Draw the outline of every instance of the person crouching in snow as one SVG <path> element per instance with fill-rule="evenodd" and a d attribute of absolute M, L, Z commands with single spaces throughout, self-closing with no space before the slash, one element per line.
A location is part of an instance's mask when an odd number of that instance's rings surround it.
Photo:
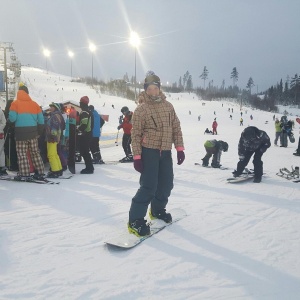
<path fill-rule="evenodd" d="M 211 165 L 214 168 L 220 168 L 220 163 L 222 151 L 225 152 L 229 151 L 228 150 L 228 143 L 221 140 L 218 141 L 214 139 L 215 140 L 208 140 L 204 143 L 205 151 L 206 149 L 206 154 L 204 158 L 201 160 L 203 161 L 202 166 L 206 167 L 209 163 L 209 160 L 213 154 L 213 157 Z"/>
<path fill-rule="evenodd" d="M 261 159 L 263 155 L 270 146 L 270 139 L 266 132 L 259 129 L 253 126 L 248 126 L 250 127 L 245 128 L 241 135 L 238 146 L 238 150 L 239 160 L 236 171 L 233 172 L 234 177 L 240 176 L 249 162 L 250 158 L 254 154 L 253 164 L 254 164 L 254 182 L 260 184 L 263 173 L 263 163 Z"/>
<path fill-rule="evenodd" d="M 140 180 L 140 187 L 133 198 L 129 212 L 129 217 L 128 228 L 129 232 L 139 236 L 145 236 L 150 234 L 150 227 L 146 222 L 145 218 L 149 204 L 151 205 L 149 213 L 151 219 L 160 219 L 168 223 L 172 222 L 172 218 L 171 214 L 166 212 L 166 206 L 173 187 L 173 179 L 172 144 L 174 143 L 177 153 L 177 162 L 180 166 L 185 159 L 183 139 L 180 123 L 172 104 L 166 100 L 166 96 L 160 91 L 160 78 L 152 72 L 146 75 L 144 86 L 145 91 L 144 102 L 138 105 L 134 112 L 132 120 L 133 126 L 131 133 L 134 164 L 135 170 L 141 173 Z"/>

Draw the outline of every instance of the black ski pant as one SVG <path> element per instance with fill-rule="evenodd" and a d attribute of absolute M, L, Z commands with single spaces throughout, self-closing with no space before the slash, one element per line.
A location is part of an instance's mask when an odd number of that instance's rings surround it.
<path fill-rule="evenodd" d="M 280 138 L 282 148 L 283 147 L 287 147 L 288 145 L 288 136 L 286 132 L 282 132 Z"/>
<path fill-rule="evenodd" d="M 126 157 L 131 156 L 132 156 L 131 145 L 131 135 L 129 134 L 125 134 L 124 132 L 122 140 L 122 146 L 125 153 Z"/>
<path fill-rule="evenodd" d="M 296 151 L 299 155 L 300 153 L 300 136 L 298 142 L 298 147 Z"/>
<path fill-rule="evenodd" d="M 221 155 L 222 151 L 215 148 L 214 147 L 212 148 L 205 147 L 206 151 L 206 154 L 204 158 L 202 159 L 204 164 L 205 163 L 208 164 L 211 157 L 213 155 L 212 164 L 220 164 Z"/>
<path fill-rule="evenodd" d="M 91 156 L 89 151 L 90 143 L 92 137 L 91 133 L 84 133 L 81 135 L 79 135 L 79 141 L 80 155 L 83 157 L 86 167 L 87 170 L 94 170 L 94 168 L 92 162 Z"/>
<path fill-rule="evenodd" d="M 151 209 L 154 213 L 164 209 L 168 202 L 169 197 L 173 188 L 173 166 L 171 150 L 165 150 L 161 151 L 157 149 L 153 149 L 142 147 L 142 155 L 143 171 L 140 177 L 140 187 L 134 197 L 133 196 L 129 214 L 129 222 L 133 222 L 135 220 L 145 218 L 149 204 L 151 203 Z"/>
<path fill-rule="evenodd" d="M 254 154 L 253 164 L 254 166 L 254 171 L 255 177 L 260 178 L 262 177 L 263 173 L 263 163 L 261 159 L 263 154 L 260 150 L 261 149 L 257 149 L 256 151 L 247 152 L 245 153 L 245 157 L 244 159 L 239 161 L 237 165 L 237 169 L 236 173 L 240 175 L 244 170 L 246 166 L 247 166 L 252 155 Z"/>
<path fill-rule="evenodd" d="M 92 137 L 90 143 L 90 150 L 92 154 L 94 160 L 98 161 L 102 159 L 99 145 L 99 137 Z"/>
<path fill-rule="evenodd" d="M 17 171 L 19 170 L 17 153 L 16 148 L 16 143 L 15 139 L 14 128 L 8 127 L 7 129 L 7 126 L 4 130 L 5 136 L 6 134 L 8 135 L 5 141 L 4 148 L 4 152 L 6 156 L 7 166 L 9 169 L 10 170 Z"/>

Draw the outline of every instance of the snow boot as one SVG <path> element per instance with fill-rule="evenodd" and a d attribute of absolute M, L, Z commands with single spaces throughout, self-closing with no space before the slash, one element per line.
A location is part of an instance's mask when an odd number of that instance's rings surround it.
<path fill-rule="evenodd" d="M 200 160 L 202 160 L 202 166 L 207 167 L 208 165 L 208 160 L 204 158 Z"/>
<path fill-rule="evenodd" d="M 86 169 L 82 169 L 80 172 L 80 174 L 93 174 L 94 172 L 94 170 L 85 168 Z"/>
<path fill-rule="evenodd" d="M 256 183 L 260 183 L 261 181 L 261 177 L 254 177 L 254 178 L 253 182 Z"/>
<path fill-rule="evenodd" d="M 129 233 L 132 233 L 139 237 L 150 235 L 150 226 L 147 224 L 145 219 L 136 219 L 136 220 L 132 222 L 128 222 L 128 229 Z"/>
<path fill-rule="evenodd" d="M 163 209 L 154 213 L 151 208 L 149 212 L 150 219 L 160 219 L 167 223 L 171 223 L 172 221 L 172 215 L 170 213 L 166 213 L 166 211 L 167 210 Z"/>

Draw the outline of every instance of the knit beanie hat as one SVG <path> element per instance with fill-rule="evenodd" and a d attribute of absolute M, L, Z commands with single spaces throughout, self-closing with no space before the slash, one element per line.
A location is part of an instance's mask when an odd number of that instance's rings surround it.
<path fill-rule="evenodd" d="M 157 75 L 154 75 L 156 74 L 152 71 L 148 71 L 146 74 L 146 76 L 144 84 L 144 90 L 146 91 L 149 85 L 154 85 L 158 86 L 159 90 L 160 88 L 160 84 L 161 86 L 160 79 Z"/>
<path fill-rule="evenodd" d="M 19 90 L 22 90 L 25 91 L 28 95 L 29 93 L 27 86 L 25 86 L 23 82 L 20 82 L 19 85 Z"/>
<path fill-rule="evenodd" d="M 51 106 L 56 108 L 56 110 L 61 111 L 61 107 L 59 103 L 55 103 L 53 101 L 50 105 L 49 103 L 50 108 Z"/>
<path fill-rule="evenodd" d="M 85 104 L 89 104 L 90 100 L 88 96 L 84 96 L 80 98 L 80 102 Z"/>

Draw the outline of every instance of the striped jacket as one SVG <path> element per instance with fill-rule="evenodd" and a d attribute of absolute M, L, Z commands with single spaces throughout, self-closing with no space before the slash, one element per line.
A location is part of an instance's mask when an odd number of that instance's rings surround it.
<path fill-rule="evenodd" d="M 133 115 L 132 122 L 133 127 L 131 132 L 133 156 L 137 156 L 141 155 L 142 147 L 163 150 L 171 150 L 174 142 L 175 147 L 184 150 L 183 138 L 180 123 L 173 106 L 170 102 L 166 101 L 166 96 L 162 93 L 160 93 L 161 101 L 155 101 L 149 98 L 147 94 L 144 94 L 144 102 L 139 105 L 135 110 Z"/>
<path fill-rule="evenodd" d="M 23 141 L 32 139 L 37 138 L 40 133 L 42 133 L 44 126 L 44 118 L 41 109 L 37 103 L 31 99 L 29 95 L 23 90 L 19 90 L 17 94 L 17 99 L 12 102 L 9 113 L 9 121 L 15 124 L 15 139 L 18 141 Z"/>

